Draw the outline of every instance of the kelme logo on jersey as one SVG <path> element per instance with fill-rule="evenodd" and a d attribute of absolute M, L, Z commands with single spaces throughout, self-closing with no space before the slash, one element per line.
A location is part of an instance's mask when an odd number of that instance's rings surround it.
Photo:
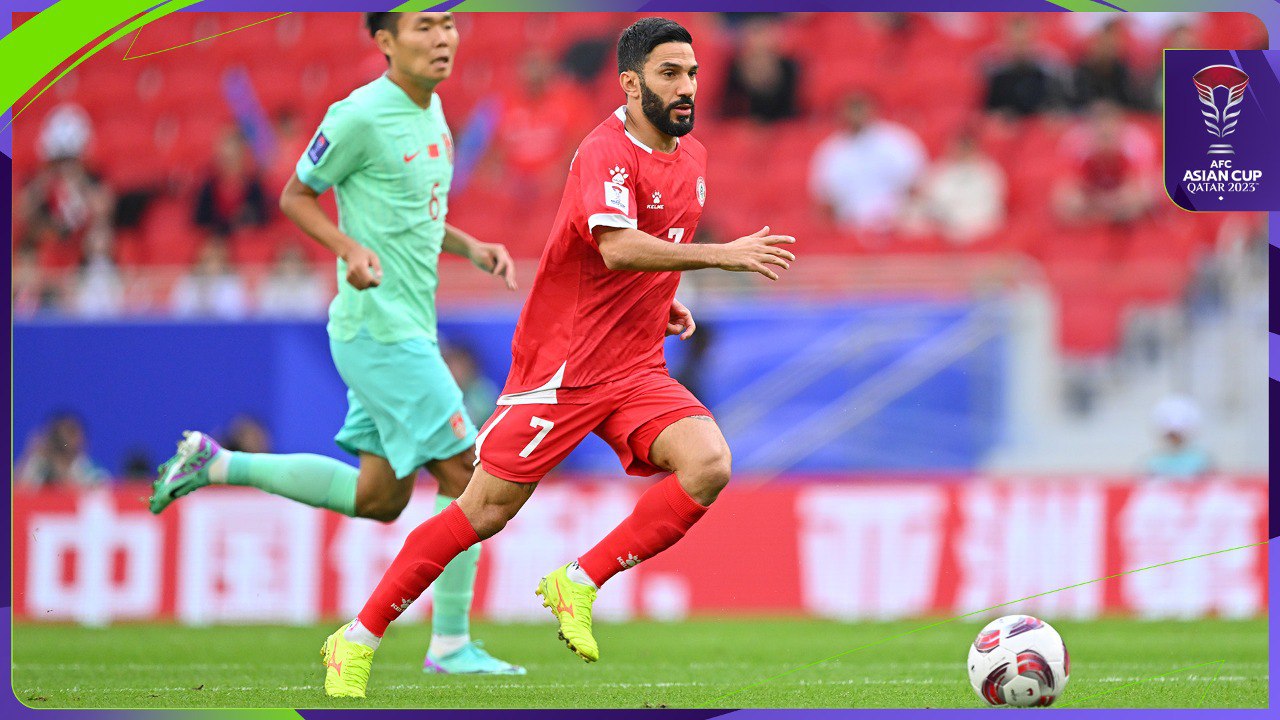
<path fill-rule="evenodd" d="M 651 196 L 653 202 L 645 207 L 650 210 L 658 210 L 665 209 L 665 206 L 661 203 L 662 197 L 661 193 L 658 191 L 654 191 Z"/>
<path fill-rule="evenodd" d="M 1220 139 L 1235 132 L 1241 110 L 1241 103 L 1250 77 L 1241 70 L 1231 65 L 1218 64 L 1204 67 L 1193 75 L 1192 81 L 1204 106 L 1201 111 L 1208 133 Z M 1232 146 L 1228 143 L 1216 143 L 1209 146 L 1208 154 L 1235 154 Z M 1215 96 L 1215 90 L 1220 88 L 1226 91 Z"/>
<path fill-rule="evenodd" d="M 700 206 L 705 206 L 706 190 L 706 185 L 703 177 L 699 176 L 697 180 L 696 189 L 697 199 Z"/>
<path fill-rule="evenodd" d="M 323 132 L 319 132 L 315 138 L 307 153 L 308 159 L 314 164 L 318 164 L 326 151 L 329 148 L 330 144 Z"/>
<path fill-rule="evenodd" d="M 616 558 L 617 561 L 622 568 L 623 569 L 628 569 L 640 563 L 641 559 L 632 553 L 628 553 L 628 555 L 624 558 L 620 556 Z"/>

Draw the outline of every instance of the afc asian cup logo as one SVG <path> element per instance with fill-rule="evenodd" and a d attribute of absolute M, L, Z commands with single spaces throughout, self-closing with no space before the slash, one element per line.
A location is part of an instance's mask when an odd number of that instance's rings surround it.
<path fill-rule="evenodd" d="M 1192 75 L 1192 81 L 1196 88 L 1203 106 L 1201 110 L 1208 134 L 1221 139 L 1235 132 L 1244 92 L 1250 77 L 1236 66 L 1218 64 L 1205 67 Z M 1228 143 L 1211 144 L 1207 154 L 1235 154 L 1232 146 Z M 1216 94 L 1223 100 L 1215 99 L 1215 91 L 1219 88 L 1223 88 L 1225 92 Z"/>

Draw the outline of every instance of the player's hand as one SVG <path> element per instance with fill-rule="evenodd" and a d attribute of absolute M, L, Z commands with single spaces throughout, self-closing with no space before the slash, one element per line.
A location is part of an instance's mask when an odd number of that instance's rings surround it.
<path fill-rule="evenodd" d="M 347 263 L 347 282 L 358 290 L 363 290 L 377 286 L 381 283 L 382 271 L 379 258 L 373 251 L 359 244 L 355 245 L 340 257 Z"/>
<path fill-rule="evenodd" d="M 692 315 L 688 308 L 682 304 L 679 300 L 673 299 L 666 331 L 666 336 L 679 335 L 681 340 L 685 340 L 692 336 L 696 330 L 696 324 Z"/>
<path fill-rule="evenodd" d="M 795 242 L 795 237 L 780 235 L 771 235 L 769 226 L 765 226 L 761 230 L 723 245 L 723 259 L 719 265 L 722 269 L 738 272 L 755 272 L 775 281 L 780 278 L 774 268 L 788 269 L 795 258 L 794 254 L 778 246 L 782 244 L 791 244 Z"/>
<path fill-rule="evenodd" d="M 477 242 L 472 246 L 470 257 L 473 264 L 483 271 L 492 275 L 503 279 L 508 289 L 513 291 L 517 289 L 515 274 L 514 262 L 504 245 L 495 243 L 483 243 Z"/>

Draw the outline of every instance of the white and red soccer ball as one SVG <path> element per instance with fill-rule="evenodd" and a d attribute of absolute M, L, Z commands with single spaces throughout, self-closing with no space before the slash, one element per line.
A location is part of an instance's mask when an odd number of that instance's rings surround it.
<path fill-rule="evenodd" d="M 1028 615 L 1010 615 L 993 621 L 983 628 L 969 650 L 968 667 L 970 682 L 975 692 L 988 704 L 994 706 L 1006 705 L 1018 707 L 1048 706 L 1063 693 L 1069 677 L 1069 657 L 1066 647 L 1057 631 L 1044 621 Z"/>

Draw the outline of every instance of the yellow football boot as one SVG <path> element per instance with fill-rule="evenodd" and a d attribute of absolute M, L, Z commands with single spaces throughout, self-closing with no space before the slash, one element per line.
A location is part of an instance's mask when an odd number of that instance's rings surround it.
<path fill-rule="evenodd" d="M 367 646 L 347 640 L 343 634 L 348 626 L 344 625 L 326 639 L 321 651 L 326 671 L 324 685 L 325 693 L 330 697 L 347 697 L 364 698 L 374 650 Z"/>
<path fill-rule="evenodd" d="M 597 588 L 570 580 L 567 574 L 568 564 L 542 577 L 535 594 L 543 598 L 542 604 L 549 609 L 559 622 L 560 636 L 571 650 L 587 662 L 597 661 L 599 657 L 598 646 L 592 634 L 592 607 L 597 595 Z"/>

